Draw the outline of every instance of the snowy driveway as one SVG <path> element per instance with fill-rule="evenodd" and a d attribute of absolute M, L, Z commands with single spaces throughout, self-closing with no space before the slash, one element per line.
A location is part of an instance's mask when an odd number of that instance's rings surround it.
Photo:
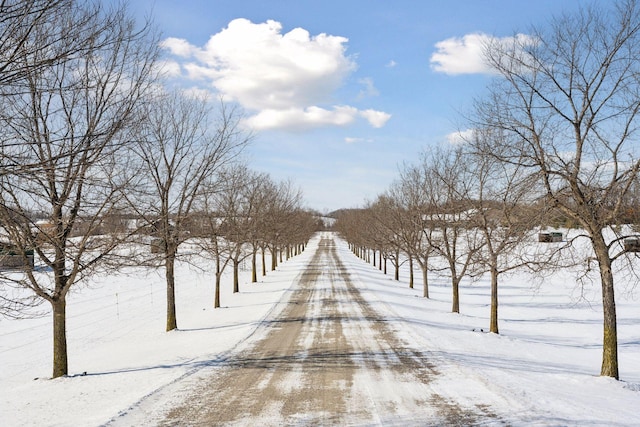
<path fill-rule="evenodd" d="M 637 298 L 633 294 L 618 301 L 622 381 L 598 376 L 601 351 L 601 314 L 597 311 L 599 294 L 578 303 L 573 297 L 573 272 L 554 275 L 545 285 L 532 289 L 530 276 L 523 272 L 510 277 L 501 288 L 502 335 L 477 332 L 488 323 L 489 280 L 464 285 L 462 313 L 451 313 L 451 291 L 448 278 L 432 275 L 429 300 L 421 297 L 422 289 L 408 288 L 406 263 L 399 282 L 351 253 L 344 241 L 328 231 L 314 236 L 303 253 L 283 263 L 257 283 L 250 283 L 250 270 L 243 271 L 241 292 L 233 294 L 231 286 L 223 287 L 223 309 L 212 308 L 211 269 L 192 269 L 188 263 L 179 265 L 178 309 L 180 330 L 165 333 L 164 285 L 161 274 L 144 268 L 94 280 L 69 298 L 67 326 L 71 353 L 70 376 L 49 381 L 51 353 L 51 318 L 0 320 L 0 410 L 2 426 L 48 426 L 217 425 L 388 425 L 637 426 L 640 401 L 640 335 Z"/>
<path fill-rule="evenodd" d="M 287 306 L 276 318 L 266 321 L 264 327 L 269 328 L 264 338 L 253 346 L 231 357 L 208 378 L 202 378 L 181 403 L 171 410 L 163 424 L 174 425 L 462 425 L 500 423 L 488 408 L 480 404 L 472 410 L 462 408 L 452 401 L 441 397 L 430 384 L 440 374 L 427 355 L 395 337 L 388 323 L 364 301 L 338 256 L 333 235 L 324 235 L 307 268 L 301 275 Z"/>

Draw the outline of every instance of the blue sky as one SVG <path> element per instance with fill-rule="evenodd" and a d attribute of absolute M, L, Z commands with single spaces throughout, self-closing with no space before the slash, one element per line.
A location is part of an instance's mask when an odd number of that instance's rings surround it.
<path fill-rule="evenodd" d="M 422 151 L 450 141 L 451 136 L 464 128 L 463 115 L 475 97 L 481 96 L 491 77 L 478 60 L 478 46 L 483 37 L 510 37 L 518 33 L 526 34 L 531 24 L 542 25 L 553 15 L 577 10 L 579 0 L 458 0 L 454 1 L 400 0 L 285 1 L 281 0 L 131 0 L 130 7 L 135 16 L 150 15 L 163 36 L 163 50 L 167 67 L 186 88 L 196 87 L 212 91 L 240 104 L 256 137 L 246 154 L 251 168 L 269 174 L 276 180 L 290 179 L 303 190 L 306 207 L 326 212 L 336 209 L 362 206 L 385 190 L 397 176 L 402 164 L 415 162 Z"/>

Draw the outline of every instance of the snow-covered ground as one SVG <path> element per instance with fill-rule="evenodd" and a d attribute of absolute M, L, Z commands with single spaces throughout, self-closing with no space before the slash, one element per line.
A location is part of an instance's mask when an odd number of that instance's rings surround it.
<path fill-rule="evenodd" d="M 461 287 L 461 314 L 451 314 L 451 291 L 446 279 L 432 279 L 429 301 L 420 297 L 422 292 L 418 274 L 415 290 L 407 288 L 407 270 L 402 270 L 400 283 L 352 255 L 342 242 L 338 250 L 355 283 L 359 284 L 363 296 L 387 319 L 402 340 L 416 344 L 432 355 L 448 398 L 471 405 L 476 395 L 474 384 L 482 383 L 493 392 L 482 401 L 491 401 L 492 412 L 499 417 L 496 422 L 514 425 L 638 425 L 640 417 L 640 330 L 639 289 L 617 293 L 620 373 L 621 381 L 599 377 L 602 333 L 601 308 L 598 286 L 578 292 L 572 272 L 558 273 L 541 285 L 523 273 L 505 278 L 500 290 L 501 335 L 487 334 L 489 310 L 489 280 L 483 280 Z M 230 277 L 225 277 L 221 309 L 213 309 L 213 278 L 211 272 L 181 265 L 177 275 L 178 331 L 165 333 L 165 298 L 162 272 L 143 270 L 100 279 L 70 296 L 68 305 L 69 377 L 51 380 L 51 318 L 25 320 L 0 320 L 0 424 L 4 426 L 98 426 L 133 415 L 147 396 L 164 393 L 174 384 L 229 356 L 235 349 L 259 337 L 255 331 L 261 320 L 285 300 L 316 247 L 319 238 L 314 238 L 304 253 L 285 262 L 255 285 L 249 283 L 249 270 L 242 270 L 240 294 L 231 294 Z"/>

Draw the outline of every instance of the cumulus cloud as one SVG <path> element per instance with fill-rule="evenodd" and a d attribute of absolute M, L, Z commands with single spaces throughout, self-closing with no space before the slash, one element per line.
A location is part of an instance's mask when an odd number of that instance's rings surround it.
<path fill-rule="evenodd" d="M 430 59 L 431 66 L 434 71 L 452 75 L 467 74 L 494 74 L 495 70 L 484 60 L 483 48 L 490 43 L 498 43 L 504 46 L 524 46 L 535 43 L 532 37 L 523 34 L 519 34 L 514 37 L 508 37 L 498 38 L 482 33 L 465 34 L 463 37 L 453 37 L 436 43 L 436 52 L 433 53 Z"/>
<path fill-rule="evenodd" d="M 360 111 L 359 115 L 364 118 L 375 128 L 382 128 L 391 117 L 391 115 L 387 113 L 370 109 L 362 111 Z"/>
<path fill-rule="evenodd" d="M 184 57 L 189 57 L 193 52 L 193 47 L 186 40 L 177 38 L 170 37 L 160 42 L 160 46 L 165 49 L 169 50 L 173 55 Z"/>
<path fill-rule="evenodd" d="M 250 117 L 245 121 L 249 126 L 255 129 L 267 130 L 268 129 L 276 129 L 303 130 L 325 126 L 345 126 L 353 123 L 358 116 L 358 109 L 348 106 L 337 106 L 330 110 L 315 106 L 311 106 L 304 108 L 274 109 L 265 109 Z"/>
<path fill-rule="evenodd" d="M 334 94 L 357 67 L 353 59 L 346 55 L 347 38 L 322 33 L 314 36 L 301 27 L 282 34 L 282 24 L 272 20 L 257 24 L 242 18 L 231 21 L 227 27 L 211 37 L 203 47 L 194 46 L 183 40 L 172 38 L 164 40 L 162 46 L 174 55 L 184 58 L 183 68 L 188 78 L 208 82 L 227 99 L 238 102 L 248 110 L 257 112 L 247 121 L 258 129 L 311 127 L 327 125 L 346 125 L 359 116 L 358 111 L 352 107 L 330 105 Z"/>

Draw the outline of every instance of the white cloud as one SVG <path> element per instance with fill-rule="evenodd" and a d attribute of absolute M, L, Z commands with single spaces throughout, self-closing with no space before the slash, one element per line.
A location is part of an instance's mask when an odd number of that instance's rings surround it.
<path fill-rule="evenodd" d="M 330 125 L 331 126 L 345 126 L 354 122 L 358 115 L 358 109 L 348 106 L 337 106 L 330 110 L 315 106 L 311 106 L 304 108 L 274 109 L 265 109 L 247 119 L 245 123 L 255 130 L 282 129 L 287 129 L 299 131 Z"/>
<path fill-rule="evenodd" d="M 525 46 L 534 43 L 534 38 L 523 34 L 519 34 L 514 37 L 508 37 L 498 38 L 482 33 L 465 34 L 462 38 L 456 37 L 451 38 L 438 42 L 435 46 L 437 51 L 433 53 L 430 59 L 431 66 L 434 71 L 452 75 L 465 74 L 494 74 L 495 70 L 484 60 L 484 48 L 490 43 L 498 43 L 504 46 Z"/>
<path fill-rule="evenodd" d="M 397 67 L 397 62 L 394 60 L 390 60 L 386 65 L 386 67 L 391 68 L 395 67 L 396 65 Z"/>
<path fill-rule="evenodd" d="M 171 37 L 161 41 L 160 46 L 168 50 L 173 54 L 177 56 L 186 57 L 190 56 L 193 52 L 193 46 L 189 44 L 187 40 L 176 38 Z"/>
<path fill-rule="evenodd" d="M 163 61 L 158 61 L 157 65 L 160 73 L 166 77 L 175 77 L 180 76 L 181 72 L 180 66 L 178 62 L 170 60 L 165 60 Z"/>
<path fill-rule="evenodd" d="M 391 115 L 385 112 L 368 109 L 369 110 L 360 111 L 359 115 L 364 118 L 375 128 L 382 128 L 391 117 Z"/>
<path fill-rule="evenodd" d="M 347 38 L 322 33 L 312 37 L 306 29 L 296 28 L 283 34 L 281 23 L 271 20 L 257 24 L 245 19 L 235 19 L 225 28 L 211 37 L 203 47 L 196 47 L 181 39 L 168 38 L 161 45 L 175 55 L 185 59 L 182 65 L 188 78 L 208 82 L 227 99 L 240 103 L 246 109 L 257 113 L 247 121 L 262 129 L 275 128 L 302 128 L 310 126 L 343 125 L 350 123 L 357 117 L 364 117 L 370 122 L 368 113 L 363 116 L 354 107 L 336 106 L 326 106 L 336 101 L 332 98 L 337 90 L 357 67 L 353 59 L 346 55 Z M 370 86 L 365 86 L 365 90 L 374 91 L 373 81 Z"/>
<path fill-rule="evenodd" d="M 236 99 L 244 106 L 255 109 L 303 107 L 326 97 L 338 88 L 349 73 L 355 69 L 355 64 L 344 55 L 346 38 L 321 34 L 312 38 L 305 29 L 297 28 L 285 34 L 280 34 L 281 24 L 272 20 L 262 24 L 254 24 L 245 19 L 237 19 L 228 24 L 227 28 L 210 38 L 208 42 L 198 54 L 198 58 L 212 71 L 213 83 L 218 90 Z"/>
<path fill-rule="evenodd" d="M 475 133 L 475 129 L 465 129 L 467 130 L 453 132 L 447 135 L 446 138 L 449 144 L 454 145 L 459 145 L 464 144 L 472 139 Z"/>

